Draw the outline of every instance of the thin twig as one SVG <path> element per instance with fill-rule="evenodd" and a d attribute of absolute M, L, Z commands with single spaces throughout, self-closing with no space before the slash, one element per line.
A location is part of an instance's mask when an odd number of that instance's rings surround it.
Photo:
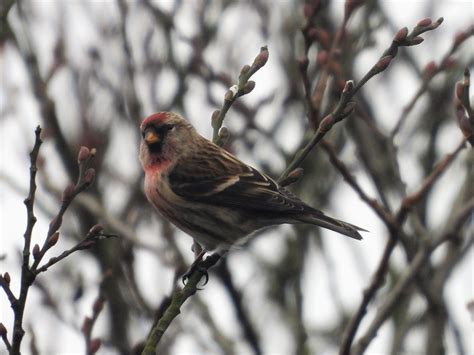
<path fill-rule="evenodd" d="M 237 84 L 228 89 L 224 97 L 224 102 L 220 110 L 213 111 L 211 123 L 213 128 L 213 136 L 212 141 L 216 144 L 221 145 L 224 143 L 222 139 L 219 135 L 219 132 L 222 126 L 226 114 L 234 102 L 240 97 L 249 93 L 255 88 L 255 81 L 249 81 L 250 77 L 266 64 L 269 56 L 268 48 L 264 46 L 260 48 L 260 53 L 255 58 L 251 66 L 245 65 L 240 72 Z"/>
<path fill-rule="evenodd" d="M 435 167 L 433 171 L 421 184 L 420 189 L 413 194 L 405 197 L 402 202 L 399 210 L 393 218 L 397 223 L 388 225 L 390 232 L 390 237 L 386 245 L 382 258 L 369 286 L 363 293 L 363 298 L 356 312 L 352 317 L 344 333 L 342 344 L 340 350 L 340 355 L 346 355 L 352 353 L 351 349 L 351 345 L 369 304 L 375 295 L 377 291 L 383 284 L 388 267 L 390 257 L 397 243 L 399 234 L 408 212 L 410 208 L 429 192 L 434 183 L 449 166 L 450 164 L 465 145 L 464 139 L 453 153 L 449 154 Z M 421 264 L 416 266 L 417 270 L 423 266 L 427 256 L 418 252 L 412 260 L 412 263 Z M 364 341 L 371 341 L 367 339 L 359 343 L 366 345 Z M 417 257 L 422 260 L 414 261 Z M 415 272 L 412 277 L 417 277 Z"/>
<path fill-rule="evenodd" d="M 21 342 L 25 332 L 23 328 L 23 317 L 29 288 L 33 281 L 35 276 L 31 273 L 29 265 L 31 240 L 33 229 L 37 219 L 34 214 L 34 204 L 36 188 L 37 161 L 40 147 L 42 143 L 41 137 L 41 127 L 37 126 L 35 133 L 35 141 L 34 146 L 30 154 L 30 169 L 29 192 L 28 196 L 24 201 L 27 211 L 27 225 L 24 237 L 23 257 L 21 277 L 20 293 L 17 302 L 13 303 L 12 306 L 14 313 L 14 321 L 13 336 L 11 354 L 15 355 L 20 353 Z"/>
<path fill-rule="evenodd" d="M 191 274 L 187 280 L 187 282 L 183 288 L 175 291 L 171 297 L 171 301 L 170 303 L 157 323 L 155 327 L 153 327 L 146 341 L 145 346 L 142 352 L 142 355 L 154 355 L 156 352 L 156 347 L 161 339 L 161 338 L 171 323 L 180 312 L 181 307 L 188 298 L 195 294 L 198 289 L 198 286 L 208 269 L 215 265 L 220 258 L 220 255 L 216 254 L 212 254 L 200 263 L 198 268 Z"/>
<path fill-rule="evenodd" d="M 457 220 L 452 229 L 452 230 L 439 237 L 432 242 L 425 245 L 418 251 L 407 268 L 403 273 L 390 293 L 384 297 L 384 302 L 378 309 L 377 313 L 365 334 L 359 340 L 350 353 L 352 355 L 356 355 L 363 354 L 371 340 L 376 336 L 378 330 L 383 323 L 392 312 L 399 300 L 401 296 L 408 286 L 414 280 L 433 252 L 442 244 L 457 237 L 459 230 L 472 213 L 474 206 L 474 200 L 471 200 L 471 203 L 461 210 L 457 217 Z"/>

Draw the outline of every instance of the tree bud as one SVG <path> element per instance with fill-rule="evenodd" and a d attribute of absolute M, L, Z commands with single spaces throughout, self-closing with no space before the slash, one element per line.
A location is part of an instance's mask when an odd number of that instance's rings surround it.
<path fill-rule="evenodd" d="M 100 234 L 104 229 L 102 225 L 98 224 L 97 224 L 90 228 L 89 232 L 87 233 L 94 236 Z"/>
<path fill-rule="evenodd" d="M 104 300 L 102 296 L 99 296 L 95 301 L 93 305 L 93 312 L 96 314 L 100 313 L 103 308 L 104 304 Z"/>
<path fill-rule="evenodd" d="M 433 61 L 430 61 L 425 67 L 423 71 L 423 76 L 426 78 L 430 78 L 435 74 L 438 69 L 438 68 L 437 64 Z"/>
<path fill-rule="evenodd" d="M 240 73 L 241 75 L 245 75 L 250 69 L 250 66 L 248 65 L 244 65 L 241 70 Z"/>
<path fill-rule="evenodd" d="M 248 81 L 245 85 L 243 89 L 243 93 L 246 94 L 250 93 L 255 87 L 256 84 L 255 81 Z"/>
<path fill-rule="evenodd" d="M 421 37 L 417 36 L 412 39 L 408 45 L 411 46 L 422 44 L 421 43 L 425 40 Z"/>
<path fill-rule="evenodd" d="M 37 260 L 39 258 L 40 254 L 40 248 L 38 244 L 35 244 L 33 248 L 33 251 L 32 251 L 34 259 Z"/>
<path fill-rule="evenodd" d="M 217 128 L 220 112 L 220 110 L 216 110 L 212 113 L 211 120 L 211 125 L 213 128 Z"/>
<path fill-rule="evenodd" d="M 81 330 L 83 334 L 89 334 L 91 330 L 92 323 L 92 319 L 89 317 L 85 317 L 85 318 L 82 325 Z"/>
<path fill-rule="evenodd" d="M 397 32 L 394 38 L 395 43 L 396 42 L 400 42 L 404 41 L 407 37 L 408 33 L 409 32 L 407 27 L 403 27 Z"/>
<path fill-rule="evenodd" d="M 78 162 L 79 164 L 89 159 L 91 155 L 90 152 L 89 148 L 82 146 L 79 151 L 78 156 Z"/>
<path fill-rule="evenodd" d="M 101 345 L 101 341 L 99 338 L 95 338 L 91 340 L 89 346 L 91 347 L 89 348 L 91 353 L 94 354 L 100 349 Z"/>
<path fill-rule="evenodd" d="M 293 170 L 288 174 L 288 176 L 279 184 L 282 186 L 287 186 L 292 184 L 296 182 L 303 176 L 304 170 L 301 168 L 297 168 Z"/>
<path fill-rule="evenodd" d="M 225 145 L 230 137 L 230 133 L 227 127 L 221 127 L 218 132 L 218 135 L 220 139 L 220 146 Z"/>
<path fill-rule="evenodd" d="M 325 133 L 329 131 L 334 124 L 334 116 L 331 114 L 328 115 L 322 119 L 319 125 L 319 130 L 323 133 Z"/>
<path fill-rule="evenodd" d="M 375 64 L 374 69 L 376 72 L 377 73 L 384 71 L 389 65 L 393 57 L 389 55 L 383 57 Z"/>
<path fill-rule="evenodd" d="M 72 200 L 73 196 L 74 198 L 75 190 L 75 186 L 71 184 L 69 184 L 64 190 L 62 196 L 62 200 L 63 202 Z"/>
<path fill-rule="evenodd" d="M 426 18 L 421 20 L 417 23 L 417 26 L 422 27 L 430 26 L 432 24 L 432 20 L 430 18 Z"/>
<path fill-rule="evenodd" d="M 262 46 L 264 47 L 261 47 L 260 52 L 255 59 L 253 63 L 253 66 L 260 68 L 264 66 L 268 60 L 269 56 L 268 48 L 266 46 Z"/>
<path fill-rule="evenodd" d="M 0 322 L 0 337 L 5 337 L 7 334 L 7 330 L 3 323 Z"/>
<path fill-rule="evenodd" d="M 8 272 L 5 272 L 3 276 L 3 278 L 7 285 L 9 285 L 11 280 L 11 278 Z"/>
<path fill-rule="evenodd" d="M 347 94 L 353 91 L 354 87 L 354 81 L 352 80 L 347 80 L 349 81 L 346 81 L 342 92 L 344 93 L 342 94 Z"/>
<path fill-rule="evenodd" d="M 84 183 L 89 185 L 90 184 L 94 181 L 95 175 L 95 169 L 91 168 L 90 168 L 86 170 L 84 174 Z"/>
<path fill-rule="evenodd" d="M 59 237 L 59 232 L 56 231 L 48 240 L 47 244 L 48 248 L 50 248 L 55 245 L 58 241 Z"/>
<path fill-rule="evenodd" d="M 225 93 L 224 100 L 227 101 L 232 101 L 234 97 L 234 92 L 230 89 Z"/>

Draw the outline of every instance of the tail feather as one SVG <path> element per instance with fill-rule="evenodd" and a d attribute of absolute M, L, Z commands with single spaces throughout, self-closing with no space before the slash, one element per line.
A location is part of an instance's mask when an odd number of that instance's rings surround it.
<path fill-rule="evenodd" d="M 316 214 L 312 214 L 303 216 L 299 219 L 303 222 L 313 224 L 339 233 L 354 239 L 360 240 L 363 239 L 358 231 L 363 231 L 367 232 L 367 230 L 349 223 L 329 217 L 321 213 Z"/>

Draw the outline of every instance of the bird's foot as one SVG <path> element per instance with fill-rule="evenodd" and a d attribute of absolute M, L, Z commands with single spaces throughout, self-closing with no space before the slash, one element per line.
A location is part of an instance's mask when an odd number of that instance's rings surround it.
<path fill-rule="evenodd" d="M 191 277 L 193 273 L 197 271 L 204 275 L 204 281 L 203 286 L 204 286 L 208 283 L 209 279 L 209 275 L 207 269 L 200 265 L 206 252 L 206 250 L 201 248 L 196 242 L 194 245 L 193 243 L 193 251 L 196 253 L 196 257 L 194 261 L 182 277 L 182 281 L 185 286 L 187 281 L 190 277 Z M 195 245 L 199 246 L 200 250 L 197 254 L 194 248 Z M 197 288 L 200 289 L 202 288 Z"/>

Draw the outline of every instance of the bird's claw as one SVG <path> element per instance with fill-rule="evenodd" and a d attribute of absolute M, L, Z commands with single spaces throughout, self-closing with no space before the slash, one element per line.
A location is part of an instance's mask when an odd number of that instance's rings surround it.
<path fill-rule="evenodd" d="M 197 255 L 196 258 L 189 268 L 184 274 L 182 278 L 183 285 L 186 285 L 187 280 L 191 277 L 194 272 L 200 272 L 204 277 L 204 281 L 203 286 L 204 286 L 208 283 L 209 279 L 209 275 L 207 271 L 207 269 L 200 265 L 207 250 L 201 249 Z M 201 290 L 202 288 L 197 287 L 198 290 Z M 200 247 L 198 244 L 197 245 Z"/>
<path fill-rule="evenodd" d="M 209 279 L 209 275 L 207 269 L 201 266 L 198 263 L 194 264 L 186 271 L 182 277 L 182 282 L 185 286 L 187 282 L 190 277 L 191 277 L 193 273 L 197 272 L 201 273 L 204 277 L 204 281 L 202 285 L 202 287 L 206 285 L 208 283 Z M 198 287 L 197 286 L 197 290 L 201 290 L 204 288 Z"/>

